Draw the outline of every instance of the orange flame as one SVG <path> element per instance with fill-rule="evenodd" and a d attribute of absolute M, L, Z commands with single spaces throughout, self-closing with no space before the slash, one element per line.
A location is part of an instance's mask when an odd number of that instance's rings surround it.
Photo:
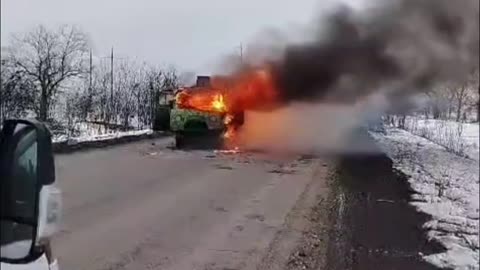
<path fill-rule="evenodd" d="M 233 138 L 235 134 L 235 127 L 236 126 L 232 125 L 233 118 L 234 119 L 233 115 L 229 114 L 227 114 L 224 119 L 224 123 L 227 128 L 226 131 L 223 136 L 224 136 L 225 139 L 233 139 Z"/>
<path fill-rule="evenodd" d="M 176 97 L 176 103 L 179 108 L 188 109 L 192 109 L 206 112 L 217 113 L 224 113 L 228 110 L 223 95 L 217 91 L 213 91 L 210 89 L 187 89 L 178 93 Z"/>
<path fill-rule="evenodd" d="M 223 76 L 213 77 L 211 81 L 211 87 L 201 87 L 189 88 L 181 92 L 177 97 L 177 104 L 182 108 L 194 109 L 207 112 L 228 113 L 233 113 L 248 110 L 256 110 L 268 107 L 275 106 L 278 100 L 278 92 L 273 79 L 272 72 L 267 68 L 261 69 L 250 69 L 228 76 Z"/>
<path fill-rule="evenodd" d="M 227 111 L 223 96 L 222 94 L 216 94 L 214 97 L 214 99 L 211 105 L 213 109 L 214 110 L 219 112 L 223 112 Z"/>
<path fill-rule="evenodd" d="M 277 104 L 278 98 L 278 92 L 276 87 L 271 69 L 267 67 L 260 69 L 249 69 L 227 76 L 219 76 L 211 78 L 211 87 L 195 87 L 184 90 L 178 94 L 176 99 L 177 105 L 181 108 L 192 109 L 205 112 L 214 113 L 220 113 L 225 115 L 224 122 L 226 129 L 224 136 L 227 140 L 233 142 L 237 128 L 234 119 L 236 113 L 243 112 L 247 110 L 256 110 L 273 107 Z"/>
<path fill-rule="evenodd" d="M 225 92 L 225 97 L 228 104 L 229 105 L 228 112 L 236 112 L 240 111 L 261 109 L 266 107 L 273 106 L 276 104 L 278 97 L 278 92 L 270 69 L 264 68 L 262 69 L 253 69 L 240 72 L 227 77 L 214 77 L 212 80 L 212 88 L 217 89 L 223 89 Z"/>

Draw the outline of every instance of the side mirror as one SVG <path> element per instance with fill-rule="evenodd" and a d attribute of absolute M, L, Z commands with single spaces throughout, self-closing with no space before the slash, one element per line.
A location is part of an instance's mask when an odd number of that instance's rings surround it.
<path fill-rule="evenodd" d="M 13 264 L 22 263 L 27 263 L 34 260 L 43 253 L 41 246 L 37 246 L 40 233 L 39 228 L 42 224 L 40 217 L 44 211 L 41 204 L 42 200 L 41 192 L 43 187 L 53 184 L 55 180 L 55 174 L 50 133 L 44 124 L 31 120 L 5 120 L 0 137 L 0 160 L 1 208 L 0 216 L 1 244 L 1 256 L 0 261 Z"/>

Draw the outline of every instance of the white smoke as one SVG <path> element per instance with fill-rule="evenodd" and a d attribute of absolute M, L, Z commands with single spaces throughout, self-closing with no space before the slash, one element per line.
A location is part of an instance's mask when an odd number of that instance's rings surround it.
<path fill-rule="evenodd" d="M 295 103 L 274 111 L 264 112 L 246 112 L 244 125 L 238 133 L 238 141 L 242 149 L 265 150 L 271 152 L 316 153 L 353 153 L 378 151 L 362 138 L 356 138 L 355 130 L 361 127 L 371 120 L 378 120 L 380 115 L 388 105 L 385 97 L 377 95 L 369 97 L 353 105 L 311 104 Z"/>

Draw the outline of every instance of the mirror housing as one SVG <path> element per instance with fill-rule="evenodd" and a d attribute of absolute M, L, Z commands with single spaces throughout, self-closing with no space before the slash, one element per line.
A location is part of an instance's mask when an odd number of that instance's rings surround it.
<path fill-rule="evenodd" d="M 12 264 L 24 264 L 35 260 L 43 253 L 42 246 L 38 246 L 40 218 L 41 191 L 47 186 L 52 185 L 55 180 L 55 171 L 50 132 L 44 124 L 34 120 L 15 120 L 5 120 L 0 136 L 0 161 L 1 207 L 0 218 L 2 235 L 12 235 L 12 239 L 2 240 L 2 249 L 0 261 Z M 31 156 L 25 160 L 23 166 L 19 166 L 21 157 L 18 152 L 26 146 L 31 147 L 24 151 L 22 155 L 28 151 Z M 16 252 L 17 247 L 23 247 L 24 252 Z M 22 235 L 17 238 L 17 234 Z"/>
<path fill-rule="evenodd" d="M 0 159 L 3 163 L 3 152 L 6 147 L 4 144 L 8 144 L 8 140 L 12 137 L 17 125 L 22 124 L 34 128 L 37 134 L 38 154 L 38 179 L 41 185 L 49 185 L 55 183 L 55 169 L 52 148 L 51 134 L 45 124 L 35 120 L 16 119 L 14 120 L 5 120 L 4 122 L 2 131 L 0 137 L 0 148 L 2 159 Z M 7 157 L 8 159 L 13 157 Z"/>

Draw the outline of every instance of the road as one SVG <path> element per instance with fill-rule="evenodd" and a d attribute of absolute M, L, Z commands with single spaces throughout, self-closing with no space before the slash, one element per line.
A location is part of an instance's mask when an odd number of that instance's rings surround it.
<path fill-rule="evenodd" d="M 308 206 L 299 204 L 308 193 L 316 192 L 310 185 L 320 183 L 324 177 L 318 171 L 320 161 L 288 156 L 274 158 L 259 154 L 216 154 L 212 151 L 172 151 L 165 146 L 171 143 L 167 137 L 103 149 L 59 155 L 55 157 L 57 182 L 63 193 L 64 220 L 60 231 L 53 240 L 53 247 L 63 269 L 136 269 L 257 269 L 258 264 L 273 265 L 264 261 L 267 253 L 271 256 L 272 242 L 285 233 L 286 218 L 293 210 Z M 293 245 L 291 239 L 284 246 Z M 280 256 L 279 261 L 289 256 Z"/>
<path fill-rule="evenodd" d="M 370 150 L 366 152 L 356 152 L 336 156 L 329 167 L 328 182 L 328 197 L 318 199 L 316 205 L 309 214 L 312 223 L 305 229 L 299 244 L 289 260 L 286 269 L 292 270 L 315 269 L 342 270 L 363 270 L 378 269 L 401 270 L 405 269 L 428 270 L 440 270 L 427 262 L 421 257 L 446 251 L 439 242 L 429 240 L 423 225 L 429 220 L 429 216 L 416 210 L 409 202 L 412 194 L 408 180 L 408 176 L 395 169 L 392 160 L 385 155 L 364 129 L 355 130 L 354 137 L 348 148 L 359 150 Z"/>
<path fill-rule="evenodd" d="M 400 172 L 393 170 L 393 164 L 386 155 L 380 154 L 369 156 L 351 156 L 340 159 L 336 164 L 338 168 L 335 177 L 336 187 L 331 187 L 331 194 L 334 201 L 333 205 L 332 222 L 330 226 L 329 239 L 325 269 L 334 270 L 363 270 L 378 269 L 401 270 L 405 269 L 426 270 L 440 270 L 423 260 L 422 256 L 441 252 L 445 249 L 437 242 L 428 239 L 422 225 L 430 219 L 426 214 L 416 211 L 415 207 L 408 203 L 411 194 L 408 183 L 408 177 Z"/>

